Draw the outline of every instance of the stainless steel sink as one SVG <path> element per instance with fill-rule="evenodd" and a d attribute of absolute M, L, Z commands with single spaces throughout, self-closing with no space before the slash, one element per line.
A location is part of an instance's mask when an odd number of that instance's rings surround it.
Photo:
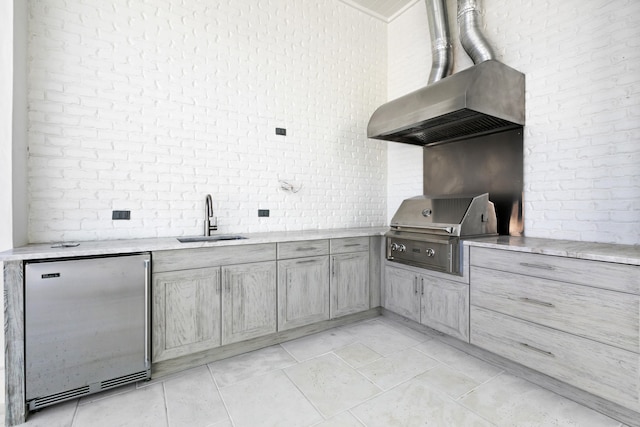
<path fill-rule="evenodd" d="M 210 242 L 230 240 L 234 240 L 247 239 L 246 237 L 239 235 L 213 235 L 209 236 L 196 236 L 178 237 L 177 240 L 182 243 L 201 242 Z"/>

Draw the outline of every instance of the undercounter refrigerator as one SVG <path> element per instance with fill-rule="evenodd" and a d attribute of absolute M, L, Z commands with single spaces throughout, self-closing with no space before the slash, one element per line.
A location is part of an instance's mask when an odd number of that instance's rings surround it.
<path fill-rule="evenodd" d="M 25 337 L 26 393 L 29 410 L 34 410 L 63 401 L 80 397 L 133 382 L 150 378 L 150 312 L 150 253 L 138 253 L 114 256 L 36 261 L 25 262 Z"/>

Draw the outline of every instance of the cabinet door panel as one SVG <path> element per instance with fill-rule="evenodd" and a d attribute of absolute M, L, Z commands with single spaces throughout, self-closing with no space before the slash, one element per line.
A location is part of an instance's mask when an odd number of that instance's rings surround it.
<path fill-rule="evenodd" d="M 278 330 L 285 330 L 329 319 L 329 256 L 325 256 L 278 261 Z"/>
<path fill-rule="evenodd" d="M 414 273 L 410 271 L 398 268 L 387 266 L 385 269 L 385 285 L 384 306 L 386 309 L 408 318 L 417 322 L 420 322 L 420 296 L 418 292 L 418 276 Z"/>
<path fill-rule="evenodd" d="M 193 270 L 160 273 L 154 274 L 153 285 L 153 332 L 152 336 L 153 362 L 164 360 L 199 351 L 220 346 L 220 268 L 206 268 Z"/>
<path fill-rule="evenodd" d="M 464 340 L 468 342 L 469 338 L 469 286 L 455 282 L 439 279 L 432 278 L 428 276 L 420 276 L 420 286 L 422 294 L 421 313 L 421 323 L 442 332 Z"/>
<path fill-rule="evenodd" d="M 555 378 L 636 411 L 640 410 L 640 359 L 638 354 L 546 327 L 478 307 L 472 305 L 471 310 L 472 328 L 471 343 Z"/>
<path fill-rule="evenodd" d="M 367 310 L 369 309 L 369 256 L 368 252 L 358 252 L 354 253 L 332 256 L 332 274 L 330 290 L 331 298 L 331 304 L 330 308 L 331 318 L 342 316 Z"/>
<path fill-rule="evenodd" d="M 222 344 L 227 344 L 253 338 L 275 332 L 276 328 L 276 262 L 264 262 L 222 267 L 223 283 L 224 290 L 222 300 L 223 323 L 222 328 Z"/>

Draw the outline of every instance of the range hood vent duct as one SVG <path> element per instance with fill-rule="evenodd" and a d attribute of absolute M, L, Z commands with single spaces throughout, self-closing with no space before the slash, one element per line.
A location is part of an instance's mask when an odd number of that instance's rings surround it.
<path fill-rule="evenodd" d="M 383 105 L 374 112 L 368 124 L 367 137 L 423 146 L 434 145 L 519 128 L 525 125 L 525 75 L 495 60 L 493 51 L 479 30 L 477 0 L 458 0 L 458 17 L 461 41 L 465 49 L 474 61 L 479 61 L 475 65 Z M 437 15 L 430 0 L 426 0 L 430 25 Z M 430 77 L 431 81 L 434 73 L 443 67 L 434 63 Z M 433 51 L 433 58 L 442 57 L 441 52 Z M 432 48 L 443 44 L 432 42 Z M 430 29 L 433 41 L 435 31 Z M 442 30 L 436 28 L 436 35 Z"/>

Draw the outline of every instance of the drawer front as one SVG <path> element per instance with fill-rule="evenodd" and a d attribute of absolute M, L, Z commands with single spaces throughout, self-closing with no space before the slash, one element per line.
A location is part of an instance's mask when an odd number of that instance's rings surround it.
<path fill-rule="evenodd" d="M 600 288 L 632 293 L 640 295 L 640 266 L 629 265 L 554 256 L 535 254 L 488 248 L 472 247 L 470 255 L 470 265 L 481 267 L 579 284 Z"/>
<path fill-rule="evenodd" d="M 327 255 L 329 254 L 329 240 L 323 240 L 297 241 L 291 242 L 283 242 L 277 244 L 277 255 L 278 259 L 286 259 L 306 257 L 314 256 Z"/>
<path fill-rule="evenodd" d="M 234 264 L 239 264 L 275 260 L 276 258 L 276 245 L 272 243 L 266 243 L 264 244 L 223 246 L 191 249 L 183 249 L 159 251 L 153 251 L 152 256 L 153 272 L 172 271 L 199 268 L 203 268 Z"/>
<path fill-rule="evenodd" d="M 332 254 L 341 253 L 345 253 L 363 251 L 369 251 L 369 237 L 355 237 L 351 238 L 330 239 L 330 251 Z"/>
<path fill-rule="evenodd" d="M 516 317 L 592 339 L 631 351 L 640 352 L 639 336 L 640 314 L 640 296 L 589 287 L 476 267 L 471 267 L 471 298 L 472 304 Z"/>
<path fill-rule="evenodd" d="M 514 318 L 481 308 L 471 306 L 471 343 L 528 367 L 636 411 L 640 409 L 639 397 L 640 359 L 638 354 Z"/>

